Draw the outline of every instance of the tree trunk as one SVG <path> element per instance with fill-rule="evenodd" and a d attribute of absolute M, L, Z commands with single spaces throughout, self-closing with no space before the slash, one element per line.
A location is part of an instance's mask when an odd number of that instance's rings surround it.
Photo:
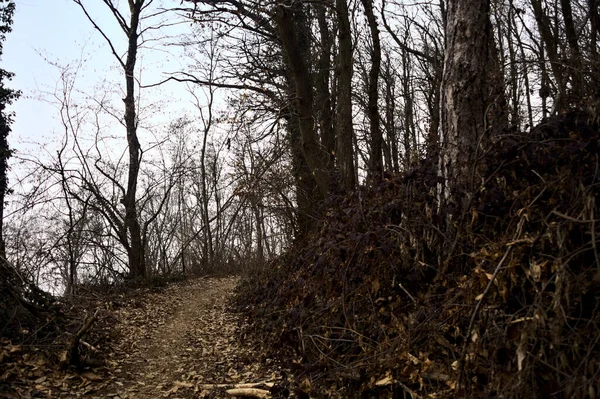
<path fill-rule="evenodd" d="M 209 120 L 205 122 L 201 152 L 200 164 L 201 180 L 202 212 L 202 218 L 205 231 L 204 238 L 203 236 L 204 254 L 203 265 L 208 266 L 212 265 L 214 261 L 214 254 L 213 241 L 209 210 L 210 206 L 210 200 L 208 192 L 207 174 L 206 167 L 206 149 L 208 136 L 212 119 L 212 110 L 209 106 Z"/>
<path fill-rule="evenodd" d="M 403 137 L 404 145 L 404 164 L 405 170 L 408 170 L 415 161 L 412 156 L 417 153 L 417 148 L 414 118 L 414 108 L 413 104 L 414 96 L 411 83 L 411 65 L 410 54 L 404 49 L 402 49 L 402 84 L 404 104 L 404 133 Z"/>
<path fill-rule="evenodd" d="M 395 111 L 396 107 L 395 100 L 395 78 L 391 70 L 391 61 L 387 55 L 382 77 L 385 84 L 385 127 L 387 139 L 387 143 L 384 147 L 384 153 L 389 169 L 396 173 L 398 173 L 400 169 L 399 164 L 398 140 L 395 122 Z"/>
<path fill-rule="evenodd" d="M 441 124 L 440 120 L 441 116 L 440 105 L 441 89 L 441 85 L 443 70 L 443 63 L 440 56 L 439 58 L 434 55 L 432 58 L 431 67 L 428 73 L 428 81 L 429 83 L 427 93 L 427 106 L 429 113 L 431 119 L 426 142 L 427 156 L 435 160 L 439 154 L 439 147 L 440 139 L 439 135 Z"/>
<path fill-rule="evenodd" d="M 565 110 L 567 106 L 566 95 L 566 83 L 563 68 L 563 63 L 559 56 L 557 37 L 553 34 L 549 17 L 544 13 L 541 0 L 531 0 L 531 4 L 534 12 L 534 16 L 539 30 L 542 41 L 541 46 L 545 47 L 548 61 L 556 83 L 557 92 L 554 99 L 554 111 L 559 112 Z M 543 85 L 542 89 L 547 90 Z"/>
<path fill-rule="evenodd" d="M 379 98 L 378 83 L 381 65 L 381 47 L 377 22 L 373 10 L 373 0 L 361 0 L 364 8 L 371 35 L 372 44 L 371 65 L 369 73 L 368 92 L 368 108 L 367 112 L 370 123 L 371 146 L 370 163 L 370 173 L 372 178 L 379 179 L 383 177 L 383 165 L 382 154 L 383 136 L 380 127 L 380 122 L 378 102 Z"/>
<path fill-rule="evenodd" d="M 252 201 L 252 208 L 254 215 L 256 226 L 256 255 L 255 259 L 262 264 L 265 258 L 264 255 L 264 243 L 265 237 L 263 233 L 263 227 L 262 218 L 260 210 L 260 200 L 254 199 Z"/>
<path fill-rule="evenodd" d="M 486 126 L 494 121 L 488 121 L 487 109 L 491 103 L 490 94 L 496 92 L 489 87 L 491 80 L 489 75 L 494 62 L 490 56 L 489 46 L 491 42 L 492 28 L 489 16 L 490 0 L 454 0 L 448 2 L 446 34 L 446 47 L 441 97 L 441 120 L 442 124 L 441 139 L 440 173 L 446 185 L 440 187 L 442 203 L 446 201 L 457 213 L 466 205 L 466 201 L 475 188 L 477 173 L 477 162 L 482 149 L 486 144 Z"/>
<path fill-rule="evenodd" d="M 301 136 L 301 143 L 302 153 L 319 189 L 320 199 L 327 199 L 333 183 L 330 172 L 327 168 L 327 154 L 321 150 L 313 120 L 313 89 L 310 74 L 306 61 L 310 44 L 308 40 L 309 33 L 305 22 L 306 16 L 300 8 L 293 10 L 285 4 L 278 4 L 275 17 L 279 35 L 290 73 L 294 84 L 295 94 L 295 104 Z"/>
<path fill-rule="evenodd" d="M 8 180 L 7 176 L 8 164 L 8 160 L 11 152 L 8 143 L 7 137 L 11 130 L 10 127 L 10 121 L 5 114 L 5 104 L 0 103 L 0 262 L 4 262 L 6 258 L 5 244 L 3 226 L 4 214 L 5 198 L 8 188 Z M 0 80 L 0 85 L 3 85 Z"/>
<path fill-rule="evenodd" d="M 135 81 L 134 76 L 138 45 L 138 32 L 139 20 L 144 0 L 131 1 L 131 14 L 128 35 L 128 49 L 124 70 L 126 85 L 126 96 L 123 100 L 125 105 L 125 122 L 127 135 L 129 155 L 129 163 L 127 189 L 123 202 L 125 209 L 125 224 L 130 236 L 130 244 L 127 249 L 131 276 L 135 278 L 146 278 L 145 246 L 141 231 L 136 201 L 137 184 L 141 160 L 141 149 L 137 134 L 137 125 L 135 103 Z"/>
<path fill-rule="evenodd" d="M 546 67 L 546 62 L 544 46 L 543 44 L 540 44 L 540 84 L 539 95 L 541 99 L 542 113 L 542 118 L 546 118 L 549 113 L 548 108 L 547 99 L 550 95 L 550 81 L 549 74 Z"/>
<path fill-rule="evenodd" d="M 565 26 L 565 32 L 569 48 L 568 64 L 569 66 L 569 74 L 571 78 L 571 100 L 576 101 L 584 96 L 583 83 L 582 62 L 580 50 L 576 31 L 576 27 L 574 22 L 571 4 L 571 0 L 560 0 L 562 14 Z"/>
<path fill-rule="evenodd" d="M 336 150 L 337 167 L 340 173 L 343 188 L 348 191 L 353 190 L 356 184 L 353 151 L 353 136 L 352 109 L 352 83 L 353 67 L 352 44 L 349 16 L 348 5 L 346 0 L 336 0 L 336 10 L 338 18 L 338 32 L 339 50 L 337 64 L 338 84 L 336 118 Z"/>
<path fill-rule="evenodd" d="M 292 173 L 294 177 L 296 192 L 296 202 L 297 206 L 296 213 L 296 238 L 301 239 L 310 231 L 318 214 L 317 210 L 318 204 L 314 203 L 319 199 L 319 192 L 318 187 L 302 152 L 301 137 L 300 127 L 298 117 L 294 111 L 290 110 L 285 112 L 290 143 L 292 163 Z"/>
<path fill-rule="evenodd" d="M 321 143 L 327 152 L 327 162 L 329 170 L 333 170 L 334 166 L 335 142 L 335 134 L 333 126 L 333 119 L 331 95 L 330 91 L 331 49 L 333 44 L 327 19 L 326 9 L 324 5 L 316 5 L 316 11 L 320 37 L 320 45 L 319 54 L 317 62 L 317 71 L 315 81 L 315 94 L 316 106 L 319 118 L 320 133 Z"/>
<path fill-rule="evenodd" d="M 517 46 L 522 60 L 526 60 L 527 58 L 523 41 L 515 22 L 519 14 L 515 12 L 515 8 L 511 0 L 509 7 L 509 18 L 508 27 L 510 35 L 507 40 Z M 529 79 L 529 72 L 530 66 L 528 63 L 524 62 L 522 66 L 522 71 L 524 83 L 525 95 L 527 110 L 527 120 L 529 128 L 533 126 L 533 112 L 531 98 L 531 85 Z"/>

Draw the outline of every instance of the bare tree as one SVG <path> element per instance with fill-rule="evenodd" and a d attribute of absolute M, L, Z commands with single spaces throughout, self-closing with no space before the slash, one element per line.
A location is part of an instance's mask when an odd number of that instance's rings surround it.
<path fill-rule="evenodd" d="M 143 17 L 143 13 L 152 4 L 153 0 L 128 0 L 128 7 L 129 15 L 124 15 L 112 0 L 102 0 L 119 25 L 127 41 L 127 49 L 125 57 L 119 54 L 114 43 L 89 13 L 82 0 L 72 0 L 80 6 L 86 17 L 107 42 L 113 55 L 121 67 L 125 82 L 124 115 L 123 120 L 126 130 L 129 158 L 127 183 L 121 201 L 125 208 L 124 230 L 119 233 L 126 246 L 131 276 L 135 278 L 146 278 L 145 244 L 142 236 L 142 232 L 136 200 L 136 196 L 142 156 L 142 152 L 138 136 L 138 122 L 136 114 L 136 92 L 135 71 L 138 52 L 140 45 L 140 37 L 144 31 L 140 24 Z"/>

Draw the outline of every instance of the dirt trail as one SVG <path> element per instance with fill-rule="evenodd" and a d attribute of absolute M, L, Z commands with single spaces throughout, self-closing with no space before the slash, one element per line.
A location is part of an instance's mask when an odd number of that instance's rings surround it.
<path fill-rule="evenodd" d="M 105 398 L 109 397 L 126 399 L 149 398 L 213 398 L 228 397 L 223 389 L 207 388 L 206 384 L 230 384 L 277 380 L 279 376 L 277 368 L 267 359 L 263 361 L 249 348 L 241 344 L 235 334 L 239 321 L 237 316 L 226 311 L 227 303 L 237 283 L 237 278 L 206 278 L 171 286 L 158 293 L 151 293 L 116 311 L 120 320 L 115 334 L 121 336 L 114 350 L 109 354 L 108 369 L 109 378 L 99 385 L 97 390 L 88 393 L 89 397 Z"/>

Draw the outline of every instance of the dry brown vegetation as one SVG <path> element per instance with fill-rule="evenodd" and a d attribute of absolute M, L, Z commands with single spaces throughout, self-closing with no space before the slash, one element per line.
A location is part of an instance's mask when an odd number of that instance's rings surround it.
<path fill-rule="evenodd" d="M 456 203 L 437 210 L 435 165 L 427 161 L 405 174 L 393 176 L 328 202 L 327 216 L 318 228 L 258 274 L 255 268 L 239 289 L 235 308 L 246 313 L 249 323 L 240 331 L 240 316 L 226 312 L 226 303 L 235 284 L 235 279 L 206 279 L 177 283 L 166 288 L 79 287 L 84 294 L 68 306 L 17 280 L 20 276 L 7 270 L 2 284 L 11 289 L 0 309 L 8 319 L 0 346 L 0 384 L 4 397 L 141 397 L 225 397 L 227 389 L 254 382 L 258 393 L 276 396 L 349 398 L 358 397 L 424 397 L 594 398 L 598 390 L 600 263 L 597 242 L 600 132 L 591 115 L 580 111 L 549 118 L 528 133 L 509 132 L 495 137 L 481 160 L 483 181 L 479 190 L 470 198 L 456 191 L 452 197 L 466 199 L 469 211 L 458 213 Z"/>
<path fill-rule="evenodd" d="M 598 394 L 600 366 L 598 362 L 600 274 L 598 244 L 599 145 L 600 132 L 586 112 L 573 112 L 546 120 L 527 134 L 513 132 L 494 137 L 482 160 L 485 180 L 469 203 L 468 212 L 451 216 L 453 208 L 435 210 L 435 185 L 438 178 L 433 165 L 424 162 L 418 168 L 330 202 L 327 217 L 318 230 L 278 260 L 259 278 L 248 279 L 242 286 L 238 303 L 251 317 L 253 332 L 263 338 L 268 335 L 267 345 L 297 371 L 300 380 L 310 379 L 313 392 L 329 393 L 330 397 L 397 397 L 407 393 L 419 397 L 592 398 Z"/>

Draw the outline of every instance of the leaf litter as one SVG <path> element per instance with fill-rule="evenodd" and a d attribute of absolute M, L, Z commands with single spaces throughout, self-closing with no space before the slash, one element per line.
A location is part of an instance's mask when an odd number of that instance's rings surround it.
<path fill-rule="evenodd" d="M 435 158 L 426 159 L 401 175 L 388 175 L 346 195 L 332 198 L 318 228 L 267 267 L 239 285 L 238 308 L 250 316 L 248 335 L 255 335 L 274 356 L 290 359 L 298 381 L 307 381 L 297 388 L 309 396 L 322 395 L 331 398 L 491 398 L 600 398 L 600 218 L 600 128 L 597 117 L 581 110 L 547 118 L 529 132 L 508 131 L 493 137 L 493 143 L 481 158 L 476 193 L 458 184 L 452 187 L 452 200 L 440 207 L 435 187 L 445 182 L 439 177 Z"/>
<path fill-rule="evenodd" d="M 244 321 L 240 314 L 228 311 L 228 303 L 238 281 L 236 277 L 202 278 L 172 284 L 162 289 L 139 289 L 102 303 L 103 311 L 94 332 L 94 338 L 84 342 L 97 352 L 96 356 L 102 359 L 97 366 L 85 366 L 79 370 L 59 367 L 60 357 L 55 359 L 37 348 L 23 349 L 7 340 L 0 341 L 0 398 L 110 398 L 125 399 L 148 398 L 229 398 L 237 390 L 243 393 L 253 392 L 258 395 L 278 391 L 285 391 L 286 375 L 278 364 L 244 341 L 239 332 Z"/>

